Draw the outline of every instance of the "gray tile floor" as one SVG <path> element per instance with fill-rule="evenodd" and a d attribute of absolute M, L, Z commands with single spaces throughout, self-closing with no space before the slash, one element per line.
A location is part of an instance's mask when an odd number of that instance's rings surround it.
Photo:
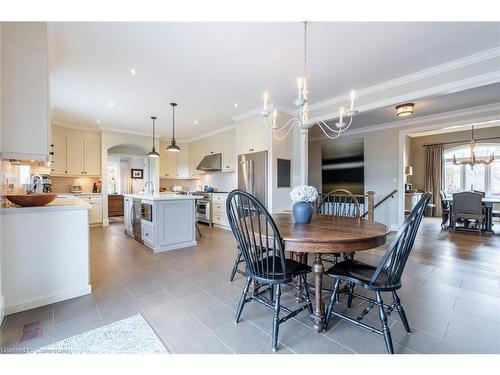
<path fill-rule="evenodd" d="M 240 275 L 232 284 L 228 279 L 234 258 L 234 241 L 230 232 L 202 227 L 203 235 L 196 247 L 159 254 L 152 254 L 141 245 L 123 234 L 123 225 L 118 223 L 106 228 L 92 228 L 91 235 L 92 294 L 20 313 L 7 316 L 0 330 L 0 345 L 3 351 L 25 352 L 58 340 L 140 313 L 148 320 L 172 353 L 272 353 L 270 333 L 272 324 L 272 311 L 257 303 L 247 303 L 240 324 L 234 325 L 235 310 L 244 282 Z M 500 251 L 498 235 L 480 238 L 470 247 L 470 261 L 459 255 L 450 253 L 450 239 L 434 228 L 439 226 L 438 221 L 426 219 L 415 244 L 415 248 L 404 275 L 403 287 L 400 292 L 413 332 L 408 336 L 396 315 L 388 317 L 396 353 L 500 353 L 500 279 L 499 275 Z M 308 315 L 305 311 L 281 326 L 279 337 L 280 345 L 277 354 L 296 353 L 385 353 L 384 338 L 334 318 L 325 332 L 316 335 L 312 330 Z M 19 343 L 20 331 L 23 325 L 38 320 L 43 320 L 43 336 Z M 447 250 L 443 262 L 432 264 L 424 253 L 431 246 L 437 251 L 444 249 L 438 243 L 447 244 Z M 384 249 L 357 254 L 357 259 L 373 263 L 378 260 Z M 477 266 L 475 253 L 478 247 L 491 256 L 487 265 L 481 269 Z M 355 316 L 367 305 L 357 299 L 351 311 Z M 284 295 L 285 304 L 294 305 L 292 289 L 287 288 Z M 377 310 L 373 309 L 365 319 L 378 325 Z M 454 256 L 454 262 L 445 259 Z M 343 303 L 337 308 L 346 309 Z"/>

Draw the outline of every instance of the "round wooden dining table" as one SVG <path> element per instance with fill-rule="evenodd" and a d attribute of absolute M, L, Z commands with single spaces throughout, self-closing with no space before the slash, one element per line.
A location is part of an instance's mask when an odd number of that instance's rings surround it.
<path fill-rule="evenodd" d="M 390 230 L 388 226 L 380 223 L 363 219 L 322 215 L 314 215 L 310 223 L 306 224 L 296 224 L 291 213 L 279 213 L 272 216 L 279 230 L 284 242 L 286 251 L 293 252 L 297 260 L 305 263 L 308 253 L 314 254 L 314 261 L 312 268 L 314 275 L 315 292 L 314 311 L 311 317 L 313 321 L 315 332 L 320 333 L 326 326 L 324 305 L 322 299 L 322 278 L 325 269 L 322 258 L 322 254 L 341 253 L 352 253 L 375 248 L 384 244 Z"/>

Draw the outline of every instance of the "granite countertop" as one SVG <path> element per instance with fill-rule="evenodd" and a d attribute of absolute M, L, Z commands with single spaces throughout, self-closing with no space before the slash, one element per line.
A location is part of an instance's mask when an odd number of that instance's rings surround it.
<path fill-rule="evenodd" d="M 37 212 L 46 211 L 52 211 L 79 210 L 87 210 L 91 208 L 91 204 L 84 201 L 75 197 L 58 197 L 53 201 L 45 206 L 29 207 L 23 207 L 17 206 L 13 204 L 6 199 L 5 200 L 6 203 L 0 209 L 0 214 L 17 213 Z"/>

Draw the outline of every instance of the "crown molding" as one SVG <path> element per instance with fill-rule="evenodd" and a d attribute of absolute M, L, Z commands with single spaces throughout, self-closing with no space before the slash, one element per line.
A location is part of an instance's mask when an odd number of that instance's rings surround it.
<path fill-rule="evenodd" d="M 238 122 L 245 119 L 257 116 L 260 116 L 260 114 L 262 110 L 262 106 L 261 106 L 251 110 L 235 116 L 231 118 L 233 121 Z M 297 115 L 297 111 L 295 108 L 287 107 L 275 104 L 276 103 L 269 103 L 268 106 L 271 110 L 276 109 L 281 112 L 287 114 L 291 116 L 295 116 Z"/>
<path fill-rule="evenodd" d="M 151 134 L 140 132 L 133 131 L 120 129 L 109 127 L 99 127 L 100 130 L 104 132 L 104 131 L 109 132 L 127 134 L 141 136 L 151 138 L 152 136 Z M 163 136 L 155 136 L 155 139 L 159 139 Z"/>
<path fill-rule="evenodd" d="M 229 130 L 235 129 L 237 124 L 232 124 L 222 128 L 212 131 L 205 133 L 202 135 L 186 140 L 185 142 L 188 143 L 196 141 L 215 135 L 222 133 Z"/>
<path fill-rule="evenodd" d="M 365 112 L 376 109 L 390 106 L 409 101 L 414 101 L 423 98 L 442 95 L 449 94 L 495 83 L 500 82 L 500 70 L 484 74 L 471 77 L 458 81 L 454 81 L 449 83 L 416 91 L 410 93 L 373 102 L 357 107 L 358 112 Z M 332 112 L 314 117 L 311 120 L 320 121 L 327 121 L 338 117 L 339 116 L 338 112 Z"/>
<path fill-rule="evenodd" d="M 401 128 L 405 128 L 408 130 L 419 125 L 422 127 L 431 123 L 430 128 L 442 126 L 434 123 L 441 121 L 456 119 L 458 117 L 470 116 L 475 115 L 485 117 L 478 118 L 477 122 L 482 122 L 496 120 L 500 118 L 500 102 L 491 104 L 464 109 L 426 116 L 404 120 L 396 120 L 392 122 L 384 123 L 366 127 L 350 130 L 344 136 L 359 135 L 371 132 L 378 131 Z M 452 122 L 453 124 L 460 125 L 470 124 L 474 122 L 469 119 L 459 119 Z M 316 137 L 311 137 L 309 141 L 329 140 L 324 134 Z M 499 114 L 489 115 L 487 114 L 493 110 L 498 110 Z"/>
<path fill-rule="evenodd" d="M 53 125 L 64 128 L 79 130 L 82 130 L 96 132 L 100 132 L 101 130 L 98 126 L 92 127 L 94 126 L 90 126 L 72 125 L 63 123 L 55 121 L 51 121 L 51 125 Z"/>
<path fill-rule="evenodd" d="M 399 86 L 417 81 L 471 65 L 494 58 L 500 57 L 500 46 L 467 56 L 442 64 L 410 74 L 402 76 L 392 80 L 387 81 L 356 91 L 358 97 L 377 93 Z M 309 109 L 313 111 L 344 102 L 350 99 L 350 95 L 348 93 L 309 105 Z"/>

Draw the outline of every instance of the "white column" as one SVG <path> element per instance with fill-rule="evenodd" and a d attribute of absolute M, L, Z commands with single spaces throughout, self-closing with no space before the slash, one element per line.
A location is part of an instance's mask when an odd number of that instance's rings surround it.
<path fill-rule="evenodd" d="M 300 184 L 307 185 L 308 181 L 308 135 L 309 129 L 300 129 Z"/>

